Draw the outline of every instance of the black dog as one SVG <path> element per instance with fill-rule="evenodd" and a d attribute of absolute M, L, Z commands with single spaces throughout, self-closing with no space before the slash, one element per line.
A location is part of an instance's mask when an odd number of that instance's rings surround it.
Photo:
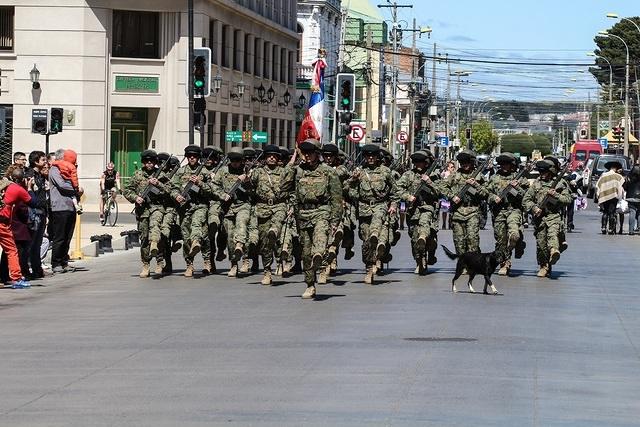
<path fill-rule="evenodd" d="M 453 260 L 457 259 L 456 271 L 452 283 L 452 292 L 457 292 L 455 284 L 456 280 L 463 274 L 465 268 L 469 276 L 468 286 L 471 293 L 475 292 L 472 286 L 472 281 L 477 274 L 483 275 L 485 280 L 484 290 L 484 294 L 488 294 L 487 289 L 489 285 L 493 294 L 498 294 L 497 290 L 491 281 L 491 277 L 497 266 L 503 262 L 504 256 L 494 251 L 489 253 L 473 252 L 468 252 L 458 255 L 452 252 L 443 245 L 441 245 L 449 258 Z"/>

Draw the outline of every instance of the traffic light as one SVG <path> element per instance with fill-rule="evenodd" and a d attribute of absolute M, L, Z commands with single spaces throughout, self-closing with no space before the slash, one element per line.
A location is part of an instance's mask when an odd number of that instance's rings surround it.
<path fill-rule="evenodd" d="M 341 112 L 340 114 L 339 112 L 340 132 L 340 136 L 345 137 L 351 133 L 351 122 L 353 118 L 353 114 L 349 112 Z"/>
<path fill-rule="evenodd" d="M 49 118 L 49 111 L 45 109 L 32 109 L 32 133 L 41 134 L 47 134 L 48 130 Z"/>
<path fill-rule="evenodd" d="M 49 132 L 52 134 L 62 132 L 63 128 L 63 112 L 64 112 L 63 108 L 54 107 L 50 109 L 50 121 Z"/>
<path fill-rule="evenodd" d="M 613 131 L 613 135 L 615 139 L 620 140 L 622 139 L 623 135 L 624 129 L 620 127 L 614 127 L 612 131 Z"/>
<path fill-rule="evenodd" d="M 337 82 L 336 89 L 337 87 L 336 100 L 336 110 L 343 112 L 353 112 L 355 109 L 355 75 L 351 74 L 339 73 L 337 76 Z"/>
<path fill-rule="evenodd" d="M 210 96 L 211 54 L 211 50 L 208 48 L 194 48 L 194 57 L 192 71 L 192 83 L 195 97 L 206 97 Z"/>
<path fill-rule="evenodd" d="M 465 131 L 465 136 L 467 140 L 470 140 L 471 138 L 471 128 L 466 128 Z"/>

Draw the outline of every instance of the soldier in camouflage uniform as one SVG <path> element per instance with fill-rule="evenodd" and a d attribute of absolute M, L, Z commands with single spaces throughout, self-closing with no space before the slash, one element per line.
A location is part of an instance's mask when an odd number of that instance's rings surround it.
<path fill-rule="evenodd" d="M 359 229 L 359 236 L 362 241 L 362 259 L 366 267 L 365 284 L 373 284 L 376 263 L 384 257 L 387 250 L 388 234 L 384 224 L 389 214 L 394 215 L 397 211 L 397 186 L 390 169 L 381 164 L 380 153 L 380 147 L 374 144 L 367 144 L 361 149 L 365 160 L 362 169 L 356 169 L 349 182 L 349 192 L 351 200 L 357 203 L 360 222 Z"/>
<path fill-rule="evenodd" d="M 499 275 L 508 275 L 512 265 L 511 260 L 511 252 L 516 249 L 515 257 L 520 259 L 523 254 L 525 245 L 523 237 L 522 216 L 522 201 L 528 185 L 526 178 L 517 179 L 518 160 L 512 153 L 504 152 L 496 158 L 499 169 L 489 180 L 486 186 L 488 193 L 488 201 L 493 213 L 493 224 L 495 243 L 495 251 L 503 254 L 504 261 L 500 266 Z M 508 186 L 510 190 L 504 200 L 499 197 Z"/>
<path fill-rule="evenodd" d="M 186 165 L 179 168 L 173 177 L 171 182 L 172 190 L 171 195 L 179 205 L 178 209 L 183 240 L 183 254 L 186 264 L 185 277 L 193 277 L 194 270 L 193 263 L 195 255 L 200 251 L 207 238 L 207 218 L 208 202 L 211 192 L 211 188 L 209 180 L 209 175 L 204 168 L 199 168 L 202 152 L 201 147 L 194 145 L 190 145 L 185 148 Z M 193 183 L 192 190 L 187 193 L 185 190 L 189 182 Z M 211 265 L 204 265 L 205 269 L 211 270 Z"/>
<path fill-rule="evenodd" d="M 381 273 L 383 268 L 383 264 L 390 262 L 392 258 L 391 252 L 391 247 L 395 246 L 401 237 L 399 230 L 399 209 L 394 213 L 388 215 L 384 224 L 385 232 L 388 237 L 384 256 L 378 261 L 376 269 L 377 273 Z M 397 183 L 402 175 L 400 171 L 402 166 L 397 163 L 394 164 L 394 157 L 390 150 L 385 147 L 381 147 L 382 160 L 384 165 L 390 169 L 393 178 L 397 185 Z"/>
<path fill-rule="evenodd" d="M 536 168 L 540 174 L 539 178 L 532 183 L 525 194 L 523 204 L 525 210 L 532 213 L 534 220 L 534 234 L 536 238 L 536 251 L 537 261 L 540 267 L 537 277 L 550 277 L 552 266 L 559 260 L 561 251 L 560 235 L 564 224 L 561 215 L 562 210 L 573 200 L 566 181 L 562 179 L 553 187 L 554 179 L 559 172 L 558 164 L 550 159 L 537 161 Z M 549 196 L 547 206 L 540 206 L 547 195 Z"/>
<path fill-rule="evenodd" d="M 164 209 L 164 214 L 160 225 L 161 231 L 161 249 L 156 260 L 163 263 L 162 274 L 172 274 L 172 252 L 175 252 L 181 248 L 181 243 L 172 244 L 172 239 L 181 240 L 179 227 L 176 223 L 178 218 L 176 201 L 170 196 L 171 186 L 170 182 L 174 172 L 180 167 L 180 162 L 178 158 L 172 156 L 168 153 L 158 153 L 158 163 L 163 164 L 167 158 L 169 160 L 158 179 L 167 189 L 162 198 Z"/>
<path fill-rule="evenodd" d="M 301 298 L 314 298 L 316 294 L 316 273 L 321 267 L 329 242 L 329 237 L 339 226 L 343 214 L 342 197 L 342 189 L 339 178 L 334 170 L 320 161 L 321 142 L 311 139 L 307 139 L 299 145 L 304 160 L 296 169 L 295 177 L 294 198 L 296 216 L 302 249 L 302 259 L 304 274 L 304 279 L 307 287 Z"/>
<path fill-rule="evenodd" d="M 457 254 L 479 251 L 480 247 L 479 231 L 480 213 L 479 207 L 483 199 L 487 198 L 488 192 L 481 183 L 475 180 L 471 175 L 475 168 L 476 154 L 470 150 L 464 150 L 456 156 L 460 164 L 459 169 L 442 182 L 441 191 L 451 202 L 451 223 L 453 231 L 453 239 Z M 472 191 L 467 192 L 461 201 L 459 194 L 466 184 L 470 184 Z"/>
<path fill-rule="evenodd" d="M 141 260 L 143 265 L 140 274 L 140 278 L 146 278 L 150 276 L 150 262 L 152 258 L 158 256 L 161 237 L 161 225 L 164 209 L 162 202 L 163 194 L 166 190 L 164 186 L 154 175 L 157 169 L 158 156 L 154 150 L 146 150 L 141 153 L 142 168 L 136 171 L 123 189 L 123 196 L 130 202 L 135 204 L 135 210 L 141 246 L 140 245 Z M 142 196 L 148 186 L 155 186 L 159 191 L 154 193 L 149 191 L 145 200 Z M 156 259 L 156 274 L 162 274 L 163 263 Z"/>
<path fill-rule="evenodd" d="M 294 235 L 297 239 L 296 224 L 293 209 L 293 202 L 290 198 L 287 205 L 287 215 L 285 219 L 276 243 L 276 253 L 275 258 L 277 266 L 275 274 L 284 277 L 290 273 L 293 265 L 293 245 Z M 288 165 L 295 173 L 295 162 L 297 155 L 295 150 L 293 157 L 287 148 L 279 147 L 281 155 L 277 166 L 284 167 Z M 292 188 L 289 192 L 292 193 Z"/>
<path fill-rule="evenodd" d="M 222 203 L 222 212 L 224 219 L 224 226 L 227 233 L 227 244 L 231 263 L 231 267 L 228 273 L 228 277 L 238 277 L 238 264 L 242 259 L 248 248 L 249 238 L 249 227 L 251 211 L 251 193 L 241 185 L 233 194 L 229 194 L 232 188 L 236 182 L 245 183 L 249 180 L 245 173 L 242 149 L 238 147 L 232 147 L 227 154 L 229 162 L 227 166 L 222 167 L 215 177 L 212 185 L 214 194 Z"/>
<path fill-rule="evenodd" d="M 206 237 L 202 245 L 202 253 L 204 266 L 203 271 L 203 275 L 208 275 L 217 271 L 213 257 L 216 253 L 216 248 L 217 238 L 220 239 L 219 231 L 221 222 L 221 202 L 211 193 L 208 198 L 207 223 L 208 231 Z M 217 147 L 206 147 L 203 151 L 203 156 L 206 160 L 204 170 L 209 176 L 208 181 L 213 182 L 215 175 L 214 173 L 222 160 L 221 156 L 224 153 Z"/>
<path fill-rule="evenodd" d="M 255 211 L 257 219 L 259 235 L 259 251 L 261 255 L 264 269 L 264 277 L 261 281 L 262 285 L 272 285 L 272 266 L 275 252 L 277 248 L 277 240 L 286 219 L 293 180 L 293 167 L 287 166 L 282 167 L 278 165 L 281 155 L 281 151 L 277 146 L 267 145 L 263 151 L 265 158 L 265 166 L 254 169 L 250 174 L 250 181 L 255 197 Z"/>
<path fill-rule="evenodd" d="M 250 221 L 248 225 L 248 241 L 247 250 L 243 257 L 243 261 L 239 268 L 239 272 L 244 273 L 259 271 L 259 237 L 258 222 L 256 212 L 255 200 L 252 197 L 251 202 L 251 206 Z M 262 164 L 262 157 L 257 163 L 256 160 L 262 151 L 249 147 L 243 148 L 243 159 L 245 167 L 245 173 L 248 174 L 254 169 Z"/>
<path fill-rule="evenodd" d="M 413 168 L 403 174 L 398 183 L 399 198 L 407 203 L 407 222 L 413 256 L 416 261 L 416 274 L 423 275 L 427 274 L 427 266 L 436 263 L 435 252 L 437 245 L 438 220 L 437 207 L 440 196 L 440 191 L 435 182 L 440 176 L 436 169 L 429 177 L 427 172 L 430 166 L 435 159 L 429 150 L 418 150 L 410 156 L 413 163 Z"/>

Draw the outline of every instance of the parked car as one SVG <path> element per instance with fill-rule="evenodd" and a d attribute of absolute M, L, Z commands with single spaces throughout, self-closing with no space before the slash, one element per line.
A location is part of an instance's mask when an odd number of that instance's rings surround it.
<path fill-rule="evenodd" d="M 628 157 L 621 155 L 601 155 L 594 158 L 592 163 L 588 164 L 588 174 L 589 178 L 588 181 L 587 197 L 593 198 L 595 203 L 597 203 L 596 184 L 601 174 L 606 171 L 605 166 L 606 163 L 613 160 L 617 160 L 622 164 L 625 175 L 628 173 L 631 167 L 631 161 Z"/>

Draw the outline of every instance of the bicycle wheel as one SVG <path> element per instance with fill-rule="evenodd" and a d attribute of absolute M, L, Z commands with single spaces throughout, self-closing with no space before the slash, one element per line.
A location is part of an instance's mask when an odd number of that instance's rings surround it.
<path fill-rule="evenodd" d="M 102 200 L 103 204 L 102 213 L 101 211 L 102 216 L 100 220 L 100 224 L 103 226 L 106 224 L 107 218 L 109 215 L 109 208 L 107 199 L 103 197 Z"/>
<path fill-rule="evenodd" d="M 118 205 L 116 201 L 112 199 L 108 202 L 109 215 L 105 217 L 105 221 L 110 225 L 108 226 L 114 227 L 116 224 L 118 217 Z"/>

